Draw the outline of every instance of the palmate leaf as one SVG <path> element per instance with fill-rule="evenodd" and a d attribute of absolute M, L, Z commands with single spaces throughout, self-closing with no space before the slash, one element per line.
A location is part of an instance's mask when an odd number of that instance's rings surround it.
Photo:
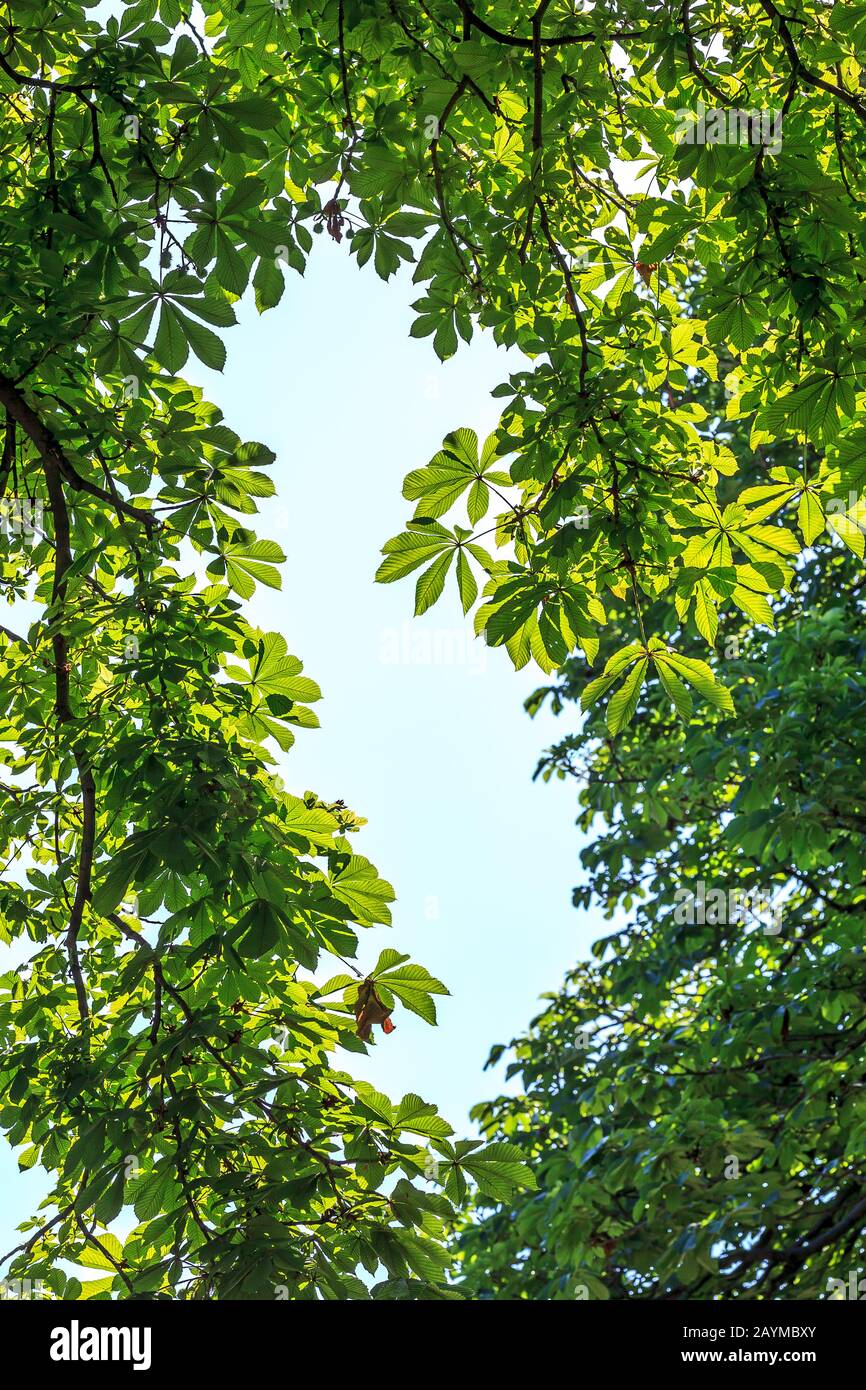
<path fill-rule="evenodd" d="M 651 638 L 645 648 L 641 643 L 632 643 L 610 657 L 604 673 L 585 686 L 581 696 L 581 708 L 586 711 L 610 690 L 616 687 L 606 709 L 606 727 L 612 736 L 621 732 L 630 722 L 634 716 L 650 662 L 654 664 L 664 688 L 674 703 L 679 715 L 684 718 L 691 717 L 692 701 L 684 682 L 691 686 L 714 707 L 726 713 L 733 713 L 733 702 L 729 691 L 717 680 L 708 664 L 693 658 L 686 658 L 673 651 L 657 638 Z M 751 595 L 756 602 L 763 601 L 759 595 Z M 617 683 L 624 671 L 624 679 Z"/>
<path fill-rule="evenodd" d="M 531 657 L 542 670 L 549 674 L 564 664 L 573 646 L 577 643 L 594 656 L 599 644 L 587 611 L 595 603 L 591 595 L 583 599 L 587 610 L 572 592 L 551 592 L 552 585 L 536 582 L 524 575 L 500 574 L 491 568 L 491 578 L 485 590 L 490 599 L 476 611 L 475 632 L 483 634 L 488 645 L 506 647 L 516 667 L 521 668 Z M 596 610 L 604 621 L 604 609 L 597 605 Z M 466 548 L 473 553 L 475 548 L 467 544 Z"/>
<path fill-rule="evenodd" d="M 231 588 L 243 598 L 249 598 L 255 590 L 257 582 L 277 589 L 281 587 L 281 577 L 276 565 L 284 563 L 286 557 L 279 545 L 268 539 L 228 543 L 221 552 L 221 558 L 210 563 L 207 573 L 217 575 L 224 571 Z"/>
<path fill-rule="evenodd" d="M 721 311 L 710 318 L 707 323 L 707 334 L 711 341 L 726 339 L 736 348 L 742 350 L 751 344 L 759 330 L 761 321 L 761 304 L 759 299 L 742 296 L 732 299 Z"/>
<path fill-rule="evenodd" d="M 264 696 L 281 696 L 291 702 L 299 701 L 308 702 L 321 700 L 321 690 L 316 682 L 302 675 L 303 663 L 288 653 L 287 643 L 280 633 L 264 633 L 255 641 L 248 639 L 243 652 L 248 658 L 248 669 L 231 665 L 226 668 L 227 674 L 240 683 L 247 684 L 251 689 Z"/>
<path fill-rule="evenodd" d="M 427 525 L 419 525 L 389 540 L 383 548 L 384 559 L 376 572 L 377 582 L 389 583 L 404 577 L 453 544 L 454 536 L 435 521 Z"/>
<path fill-rule="evenodd" d="M 799 497 L 798 510 L 798 521 L 806 546 L 811 545 L 824 529 L 824 512 L 816 489 L 808 484 L 801 477 L 791 482 L 789 473 L 788 480 L 746 489 L 741 496 L 742 505 L 757 502 L 759 506 L 750 508 L 748 515 L 750 525 L 761 522 L 787 502 Z M 777 537 L 771 539 L 771 533 L 765 532 L 760 538 L 779 549 Z M 783 540 L 782 545 L 787 548 L 787 553 L 796 553 L 790 540 Z M 785 470 L 774 469 L 771 473 L 779 478 L 784 477 Z"/>
<path fill-rule="evenodd" d="M 429 1137 L 446 1138 L 453 1132 L 451 1127 L 437 1112 L 435 1106 L 426 1102 L 419 1096 L 410 1092 L 402 1098 L 394 1116 L 394 1124 L 396 1128 Z"/>
<path fill-rule="evenodd" d="M 642 644 L 635 642 L 615 653 L 608 659 L 603 674 L 592 681 L 585 687 L 581 697 L 581 707 L 586 712 L 615 682 L 617 677 L 640 657 L 644 651 Z"/>
<path fill-rule="evenodd" d="M 254 442 L 240 443 L 230 439 L 231 450 L 218 454 L 202 481 L 202 487 L 208 495 L 212 492 L 219 502 L 247 514 L 253 514 L 257 509 L 254 499 L 273 496 L 276 489 L 272 478 L 260 470 L 274 462 L 275 454 L 263 445 Z"/>
<path fill-rule="evenodd" d="M 853 414 L 854 402 L 850 383 L 834 373 L 816 373 L 791 391 L 763 409 L 757 417 L 757 427 L 774 435 L 801 431 L 817 443 L 833 443 L 838 435 L 840 427 L 839 411 L 848 415 Z"/>
<path fill-rule="evenodd" d="M 155 306 L 159 303 L 159 319 L 152 351 L 158 362 L 173 375 L 180 371 L 187 360 L 190 349 L 207 367 L 222 372 L 226 357 L 225 345 L 217 335 L 199 319 L 223 328 L 237 321 L 230 305 L 218 289 L 207 288 L 193 276 L 172 270 L 161 287 L 147 286 L 142 293 L 128 300 L 124 306 L 125 314 L 135 305 L 139 316 L 146 313 L 149 320 Z M 147 332 L 147 322 L 141 321 L 141 332 Z"/>
<path fill-rule="evenodd" d="M 474 474 L 472 470 L 450 458 L 447 454 L 439 453 L 429 466 L 409 473 L 404 481 L 403 496 L 410 500 L 417 500 L 416 516 L 439 517 L 449 510 L 453 504 L 473 482 Z"/>
<path fill-rule="evenodd" d="M 496 455 L 499 435 L 495 432 L 485 441 L 479 461 L 478 438 L 473 430 L 462 428 L 446 436 L 442 448 L 426 467 L 413 470 L 405 477 L 403 488 L 404 497 L 417 502 L 415 518 L 436 518 L 445 514 L 468 489 L 467 511 L 470 524 L 475 527 L 486 514 L 490 499 L 490 491 L 485 480 L 507 486 L 510 480 L 507 474 L 493 471 L 490 466 Z"/>
<path fill-rule="evenodd" d="M 430 1023 L 435 1025 L 437 1017 L 435 1005 L 430 995 L 437 994 L 449 994 L 448 990 L 442 982 L 434 977 L 422 966 L 409 962 L 376 974 L 377 983 L 393 994 L 404 1006 Z"/>
<path fill-rule="evenodd" d="M 525 1162 L 522 1150 L 512 1144 L 496 1142 L 460 1157 L 446 1183 L 446 1191 L 459 1200 L 458 1180 L 462 1170 L 473 1178 L 483 1195 L 501 1202 L 508 1202 L 517 1190 L 524 1188 L 533 1189 L 535 1184 L 531 1170 Z"/>
<path fill-rule="evenodd" d="M 391 920 L 388 904 L 394 901 L 395 895 L 392 886 L 379 876 L 373 865 L 364 856 L 352 855 L 344 866 L 330 876 L 330 887 L 333 894 L 350 909 L 358 922 L 370 924 L 377 922 L 390 926 Z"/>

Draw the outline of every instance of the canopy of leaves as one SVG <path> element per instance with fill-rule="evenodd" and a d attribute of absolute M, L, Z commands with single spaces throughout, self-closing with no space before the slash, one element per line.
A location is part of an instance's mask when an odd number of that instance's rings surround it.
<path fill-rule="evenodd" d="M 702 707 L 679 720 L 658 686 L 644 689 L 632 725 L 613 739 L 598 707 L 541 760 L 541 775 L 576 779 L 582 828 L 593 835 L 581 858 L 587 877 L 573 897 L 578 908 L 596 904 L 621 923 L 569 977 L 509 1053 L 507 1075 L 521 1077 L 523 1092 L 479 1105 L 473 1113 L 489 1139 L 516 1143 L 532 1162 L 541 1189 L 533 1199 L 508 1206 L 480 1198 L 460 1240 L 462 1279 L 475 1297 L 545 1299 L 806 1299 L 825 1297 L 866 1255 L 866 1211 L 860 1174 L 866 1127 L 866 1000 L 864 836 L 864 664 L 862 570 L 857 560 L 825 534 L 774 608 L 775 632 L 750 629 L 743 615 L 722 614 L 717 641 L 736 692 L 736 717 Z M 537 691 L 531 710 L 549 697 L 560 712 L 584 695 L 592 672 L 575 660 L 551 689 Z M 744 473 L 790 465 L 790 448 L 751 455 L 745 437 L 730 439 Z M 624 605 L 608 639 L 614 643 L 633 636 L 634 613 Z M 695 625 L 679 637 L 686 653 L 702 639 Z"/>
<path fill-rule="evenodd" d="M 40 1164 L 54 1185 L 11 1256 L 11 1269 L 66 1297 L 393 1298 L 446 1297 L 443 1222 L 471 1181 L 501 1199 L 529 1175 L 509 1146 L 450 1141 L 451 1127 L 414 1092 L 395 1104 L 342 1069 L 336 1051 L 365 1052 L 371 1026 L 403 1006 L 435 1024 L 435 995 L 448 992 L 425 968 L 388 949 L 368 977 L 353 965 L 359 930 L 390 923 L 391 887 L 350 842 L 362 822 L 343 805 L 289 793 L 273 765 L 300 729 L 313 728 L 320 691 L 279 635 L 253 628 L 241 607 L 259 585 L 280 586 L 281 548 L 250 530 L 259 499 L 273 493 L 268 447 L 240 439 L 198 390 L 177 376 L 190 354 L 219 369 L 226 354 L 220 337 L 251 274 L 260 309 L 277 301 L 284 263 L 302 271 L 318 213 L 321 141 L 305 137 L 301 162 L 293 155 L 295 102 L 302 96 L 317 126 L 317 96 L 277 53 L 273 27 L 291 23 L 268 5 L 213 22 L 208 42 L 185 24 L 177 0 L 145 0 L 99 26 L 78 5 L 23 2 L 5 24 L 0 58 L 3 294 L 0 329 L 2 431 L 0 585 L 17 612 L 0 632 L 0 854 L 0 936 L 20 963 L 0 976 L 0 1121 L 24 1168 Z M 349 972 L 322 981 L 321 957 L 339 957 Z M 69 1267 L 101 1271 L 84 1284 Z"/>
<path fill-rule="evenodd" d="M 581 693 L 613 736 L 643 708 L 697 720 L 709 739 L 733 701 L 706 657 L 731 614 L 761 626 L 826 526 L 862 557 L 862 436 L 856 424 L 865 327 L 860 173 L 866 111 L 860 87 L 866 4 L 702 1 L 592 5 L 418 0 L 204 0 L 202 33 L 178 0 L 140 0 L 100 23 L 76 0 L 15 0 L 0 51 L 2 485 L 36 528 L 3 527 L 3 591 L 36 602 L 39 620 L 3 639 L 0 685 L 9 786 L 3 791 L 2 840 L 23 871 L 4 886 L 6 931 L 39 947 L 30 962 L 3 978 L 3 1121 L 15 1144 L 58 1176 L 49 1218 L 34 1227 L 15 1260 L 69 1293 L 58 1257 L 101 1250 L 116 1292 L 253 1294 L 278 1282 L 298 1297 L 363 1296 L 355 1269 L 386 1267 L 386 1297 L 441 1288 L 440 1199 L 411 1184 L 421 1162 L 406 1119 L 425 1104 L 410 1096 L 392 1113 L 329 1063 L 336 1042 L 351 1046 L 378 986 L 343 977 L 336 1006 L 309 978 L 321 951 L 350 956 L 358 928 L 387 920 L 388 889 L 348 840 L 357 820 L 343 807 L 288 795 L 269 760 L 315 719 L 316 688 L 278 636 L 251 628 L 238 602 L 279 579 L 280 547 L 249 529 L 257 500 L 272 491 L 267 447 L 239 439 L 180 373 L 190 356 L 219 371 L 237 300 L 249 287 L 260 311 L 279 302 L 287 268 L 301 273 L 318 232 L 386 278 L 408 263 L 420 293 L 413 330 L 446 359 L 482 325 L 530 360 L 497 389 L 505 412 L 491 440 L 459 425 L 427 466 L 414 459 L 404 490 L 416 512 L 385 550 L 381 579 L 415 573 L 418 611 L 435 603 L 453 567 L 463 605 L 487 641 L 553 672 L 579 648 L 598 671 Z M 723 415 L 749 426 L 753 448 L 784 438 L 803 445 L 745 475 L 719 432 Z M 437 982 L 399 965 L 392 998 L 429 1017 Z M 453 1197 L 486 1165 L 438 1134 Z M 132 1198 L 141 1224 L 119 1254 L 99 1233 Z M 499 1184 L 521 1179 L 516 1156 L 497 1148 L 487 1164 Z M 729 397 L 710 414 L 690 387 L 722 378 Z M 417 1196 L 384 1195 L 380 1183 L 396 1167 Z M 135 1158 L 147 1196 L 125 1191 Z"/>
<path fill-rule="evenodd" d="M 426 5 L 426 21 L 392 5 L 393 22 L 404 13 L 405 102 L 384 108 L 376 73 L 376 140 L 353 149 L 348 182 L 384 226 L 405 204 L 439 213 L 413 276 L 424 289 L 413 330 L 447 358 L 479 323 L 532 360 L 493 392 L 504 401 L 500 425 L 481 449 L 471 428 L 453 431 L 427 466 L 409 472 L 403 493 L 416 506 L 404 532 L 386 542 L 378 578 L 387 583 L 416 572 L 416 612 L 436 601 L 451 569 L 466 611 L 474 608 L 476 631 L 520 666 L 532 660 L 550 673 L 578 648 L 595 664 L 604 628 L 626 594 L 638 614 L 632 643 L 611 653 L 585 700 L 608 699 L 608 726 L 614 733 L 632 718 L 642 685 L 656 676 L 679 715 L 697 698 L 724 710 L 731 700 L 705 657 L 715 640 L 720 611 L 733 606 L 758 624 L 769 621 L 768 597 L 783 590 L 799 553 L 829 526 L 862 558 L 863 434 L 858 422 L 864 326 L 862 180 L 866 114 L 861 73 L 866 6 L 798 3 L 783 12 L 770 0 L 751 3 L 614 4 L 580 9 L 556 3 L 471 5 Z M 807 445 L 787 469 L 746 485 L 712 415 L 687 389 L 697 379 L 726 383 L 719 413 L 748 427 L 753 448 L 773 439 L 802 437 Z M 707 646 L 687 658 L 675 648 L 676 623 L 691 613 Z M 675 599 L 667 627 L 654 630 L 644 612 L 662 594 Z M 464 19 L 462 42 L 455 46 L 448 16 L 457 8 Z M 684 293 L 697 278 L 703 286 L 699 313 Z M 426 114 L 431 140 L 421 144 L 419 125 Z M 358 83 L 356 110 L 367 111 Z"/>

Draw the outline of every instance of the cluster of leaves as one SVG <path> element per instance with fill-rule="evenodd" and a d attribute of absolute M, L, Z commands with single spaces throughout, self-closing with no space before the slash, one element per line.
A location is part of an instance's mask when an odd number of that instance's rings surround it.
<path fill-rule="evenodd" d="M 24 8 L 1 66 L 14 97 L 27 89 L 46 126 L 87 155 L 76 165 L 53 160 L 37 217 L 73 218 L 87 258 L 63 263 L 65 323 L 90 335 L 99 367 L 137 380 L 149 361 L 176 373 L 191 353 L 220 368 L 234 301 L 251 285 L 260 309 L 279 301 L 286 267 L 302 271 L 316 233 L 328 234 L 386 279 L 405 263 L 422 289 L 412 330 L 446 359 L 480 326 L 530 359 L 494 392 L 505 402 L 499 426 L 481 452 L 470 428 L 452 432 L 427 468 L 412 468 L 404 489 L 417 508 L 405 531 L 388 543 L 380 577 L 389 582 L 424 566 L 415 594 L 418 612 L 435 602 L 453 566 L 463 604 L 488 642 L 552 672 L 579 647 L 594 661 L 601 632 L 625 594 L 640 615 L 634 661 L 616 655 L 599 694 L 620 697 L 611 720 L 621 725 L 641 684 L 656 671 L 680 713 L 687 687 L 720 706 L 728 700 L 714 673 L 669 662 L 669 634 L 649 632 L 642 609 L 671 593 L 713 647 L 720 609 L 733 605 L 758 623 L 825 521 L 862 556 L 863 431 L 856 426 L 864 315 L 859 177 L 866 111 L 860 80 L 866 6 L 798 2 L 793 15 L 764 0 L 733 6 L 714 0 L 595 6 L 577 16 L 563 0 L 520 4 L 401 0 L 206 0 L 204 34 L 197 35 L 177 0 L 138 0 L 35 88 L 27 81 L 57 58 L 40 17 Z M 726 486 L 736 464 L 687 388 L 695 378 L 727 381 L 726 415 L 749 422 L 753 444 L 801 434 L 809 443 L 785 477 L 756 480 L 775 494 Z M 223 554 L 232 545 L 266 583 L 273 547 L 249 555 L 243 528 L 206 510 L 196 538 Z M 37 280 L 61 273 L 55 246 L 15 245 Z M 699 129 L 699 112 L 708 106 L 725 117 L 723 143 Z M 682 291 L 698 275 L 705 286 L 700 315 L 685 304 Z M 448 515 L 465 497 L 468 527 Z M 199 497 L 187 478 L 172 501 Z"/>
<path fill-rule="evenodd" d="M 488 1138 L 521 1145 L 539 1182 L 539 1194 L 511 1205 L 479 1200 L 459 1239 L 463 1284 L 475 1298 L 797 1299 L 827 1297 L 832 1277 L 845 1281 L 866 1255 L 866 1209 L 859 1172 L 866 1129 L 866 994 L 863 767 L 866 760 L 862 573 L 856 557 L 824 535 L 775 608 L 776 631 L 760 633 L 735 614 L 723 614 L 718 639 L 737 693 L 735 716 L 706 707 L 677 720 L 659 686 L 645 687 L 633 725 L 614 738 L 598 706 L 539 763 L 541 776 L 576 779 L 582 830 L 592 837 L 580 856 L 587 876 L 573 897 L 578 909 L 595 904 L 621 923 L 573 972 L 511 1049 L 506 1075 L 522 1079 L 522 1092 L 479 1105 L 473 1113 Z M 535 692 L 532 711 L 549 698 L 558 712 L 585 698 L 593 676 L 585 664 L 574 660 L 554 686 Z M 753 476 L 767 461 L 736 434 L 730 440 L 744 474 Z M 624 605 L 612 624 L 611 644 L 631 638 L 635 614 Z M 792 448 L 772 450 L 774 469 L 788 470 Z M 694 629 L 679 638 L 686 652 L 702 640 Z"/>
<path fill-rule="evenodd" d="M 341 1069 L 335 1051 L 365 1052 L 373 1000 L 383 1026 L 399 1005 L 434 1023 L 439 980 L 390 949 L 367 977 L 353 963 L 360 929 L 388 923 L 392 889 L 351 843 L 361 821 L 342 804 L 289 793 L 273 765 L 299 729 L 315 727 L 319 691 L 279 635 L 254 629 L 241 608 L 258 584 L 279 586 L 282 551 L 250 528 L 259 500 L 273 492 L 270 450 L 236 435 L 200 391 L 177 377 L 190 351 L 212 368 L 225 360 L 221 336 L 251 275 L 259 309 L 277 302 L 285 264 L 301 271 L 317 224 L 320 142 L 296 134 L 298 103 L 318 122 L 316 94 L 267 35 L 288 22 L 270 5 L 233 6 L 212 43 L 195 32 L 176 0 L 142 0 L 100 26 L 79 3 L 22 0 L 5 19 L 0 68 L 1 440 L 0 586 L 14 611 L 0 633 L 0 854 L 0 933 L 19 963 L 0 977 L 0 1121 L 24 1168 L 39 1163 L 54 1185 L 10 1257 L 12 1274 L 43 1281 L 56 1297 L 368 1298 L 399 1298 L 447 1296 L 442 1224 L 471 1181 L 504 1199 L 527 1174 L 510 1146 L 457 1141 L 434 1107 L 412 1093 L 395 1105 Z M 321 957 L 339 957 L 349 972 L 318 983 Z M 69 1269 L 96 1268 L 104 1277 L 83 1284 Z M 428 1179 L 433 1148 L 439 1185 Z"/>
<path fill-rule="evenodd" d="M 594 663 L 605 628 L 626 596 L 636 611 L 634 644 L 611 653 L 587 699 L 607 697 L 612 732 L 629 722 L 642 686 L 655 674 L 679 716 L 687 717 L 694 694 L 723 710 L 731 700 L 706 658 L 715 644 L 720 612 L 733 607 L 758 625 L 771 623 L 770 599 L 788 584 L 798 556 L 829 528 L 862 559 L 866 508 L 862 501 L 866 437 L 861 426 L 864 335 L 862 173 L 866 126 L 861 63 L 866 5 L 798 2 L 783 13 L 773 2 L 593 5 L 579 13 L 560 3 L 470 5 L 425 5 L 425 21 L 391 5 L 393 25 L 404 13 L 405 103 L 385 105 L 372 53 L 373 93 L 355 83 L 365 154 L 353 146 L 348 185 L 370 198 L 374 152 L 380 221 L 407 205 L 438 208 L 440 224 L 425 244 L 413 276 L 425 289 L 413 330 L 447 357 L 478 323 L 532 360 L 493 392 L 505 403 L 499 426 L 481 450 L 469 428 L 451 433 L 427 467 L 410 471 L 403 492 L 416 508 L 404 531 L 387 543 L 378 578 L 387 583 L 418 570 L 416 612 L 431 606 L 453 567 L 465 612 L 475 607 L 475 630 L 520 666 L 532 660 L 551 673 L 579 648 Z M 719 415 L 748 425 L 753 448 L 784 437 L 804 442 L 789 466 L 746 482 L 719 436 L 719 422 L 689 391 L 695 381 L 725 381 Z M 677 624 L 690 618 L 706 643 L 687 659 L 671 649 Z M 668 595 L 673 625 L 654 630 L 647 610 Z M 457 8 L 464 21 L 462 41 L 455 46 L 449 16 Z M 419 117 L 432 112 L 432 139 L 420 144 Z M 703 287 L 699 313 L 684 292 L 698 279 Z"/>
<path fill-rule="evenodd" d="M 862 432 L 856 427 L 865 322 L 859 182 L 866 114 L 860 83 L 866 4 L 683 1 L 682 5 L 618 0 L 576 14 L 567 0 L 280 0 L 203 0 L 203 33 L 179 0 L 139 0 L 100 24 L 75 0 L 15 0 L 0 51 L 3 490 L 46 509 L 36 545 L 4 532 L 3 590 L 40 608 L 30 631 L 3 639 L 0 687 L 11 786 L 2 793 L 2 840 L 26 872 L 4 889 L 7 930 L 39 944 L 34 960 L 4 980 L 3 1122 L 58 1179 L 51 1222 L 37 1226 L 16 1258 L 36 1278 L 72 1249 L 110 1251 L 114 1290 L 249 1292 L 277 1274 L 296 1297 L 361 1295 L 352 1270 L 379 1255 L 389 1296 L 430 1289 L 441 1258 L 439 1201 L 413 1186 L 418 1157 L 400 1127 L 424 1102 L 378 1113 L 327 1058 L 394 999 L 428 1014 L 437 985 L 402 961 L 331 1008 L 301 976 L 323 951 L 350 954 L 357 927 L 385 919 L 389 890 L 348 842 L 357 821 L 345 808 L 289 796 L 270 769 L 271 750 L 314 722 L 315 687 L 277 636 L 251 629 L 237 602 L 279 578 L 280 547 L 249 529 L 257 499 L 271 492 L 266 447 L 238 439 L 199 392 L 176 377 L 190 355 L 219 370 L 238 298 L 249 288 L 260 311 L 280 301 L 286 269 L 302 272 L 316 235 L 328 235 L 386 279 L 405 263 L 422 289 L 413 330 L 446 359 L 480 324 L 530 360 L 497 390 L 505 409 L 492 441 L 461 428 L 405 485 L 416 514 L 386 550 L 382 579 L 419 570 L 418 609 L 434 603 L 453 564 L 463 604 L 489 642 L 553 672 L 579 649 L 602 669 L 583 692 L 591 723 L 620 734 L 640 707 L 689 720 L 695 691 L 709 731 L 731 700 L 705 656 L 732 613 L 760 626 L 828 526 L 862 557 Z M 707 142 L 683 134 L 699 102 L 719 110 L 780 112 L 783 141 Z M 135 1157 L 160 1195 L 122 1257 L 97 1232 L 122 1201 L 120 1156 Z M 761 466 L 744 474 L 723 436 L 722 418 L 748 423 Z M 691 388 L 722 378 L 730 399 L 709 412 Z M 522 1176 L 515 1155 L 497 1148 L 490 1158 L 502 1183 Z M 399 1166 L 416 1197 L 382 1194 L 380 1178 Z M 479 1153 L 456 1146 L 440 1155 L 461 1170 Z M 189 570 L 201 556 L 213 583 L 201 589 Z M 469 527 L 445 521 L 465 495 Z M 275 1025 L 290 1028 L 287 1049 L 269 1046 Z M 783 459 L 764 446 L 803 437 Z M 701 280 L 699 313 L 685 291 Z"/>

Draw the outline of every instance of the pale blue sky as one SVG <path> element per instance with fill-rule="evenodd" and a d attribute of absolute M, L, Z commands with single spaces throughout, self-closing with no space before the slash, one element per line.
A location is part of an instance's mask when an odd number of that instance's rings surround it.
<path fill-rule="evenodd" d="M 447 983 L 452 997 L 437 1000 L 441 1024 L 434 1030 L 402 1009 L 390 1037 L 380 1034 L 368 1060 L 344 1053 L 345 1067 L 395 1097 L 410 1089 L 435 1102 L 459 1133 L 469 1133 L 468 1107 L 501 1088 L 501 1071 L 482 1073 L 489 1047 L 524 1029 L 542 992 L 557 987 L 567 967 L 586 953 L 602 922 L 570 907 L 571 887 L 581 879 L 574 785 L 531 782 L 538 751 L 571 727 L 575 716 L 527 718 L 521 700 L 545 678 L 536 668 L 515 673 L 505 653 L 476 643 L 452 590 L 422 619 L 412 619 L 413 579 L 385 587 L 372 582 L 381 543 L 400 529 L 410 510 L 400 491 L 405 472 L 428 461 L 448 431 L 465 424 L 482 436 L 496 424 L 498 409 L 488 392 L 508 374 L 508 355 L 481 337 L 443 366 L 427 340 L 410 340 L 411 300 L 419 294 L 407 274 L 384 284 L 369 266 L 360 272 L 346 247 L 317 237 L 305 278 L 290 272 L 282 304 L 259 319 L 251 303 L 239 305 L 241 324 L 227 333 L 228 363 L 222 377 L 190 362 L 183 374 L 203 385 L 241 437 L 262 440 L 276 451 L 277 497 L 264 504 L 258 532 L 277 540 L 287 554 L 282 593 L 260 588 L 247 608 L 252 621 L 282 634 L 323 691 L 319 731 L 302 732 L 281 765 L 288 788 L 343 800 L 370 822 L 355 842 L 397 889 L 393 926 L 362 933 L 360 964 L 371 965 L 386 944 L 409 953 Z M 0 1140 L 0 1255 L 14 1243 L 14 1226 L 30 1212 L 45 1175 L 19 1173 L 11 1151 Z M 425 662 L 421 633 L 451 660 Z"/>

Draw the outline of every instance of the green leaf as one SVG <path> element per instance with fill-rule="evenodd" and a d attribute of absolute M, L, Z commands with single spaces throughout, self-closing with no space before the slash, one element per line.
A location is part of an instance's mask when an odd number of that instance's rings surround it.
<path fill-rule="evenodd" d="M 464 614 L 469 611 L 476 599 L 478 591 L 478 585 L 462 548 L 457 554 L 457 577 L 459 593 Z"/>
<path fill-rule="evenodd" d="M 673 702 L 679 717 L 685 720 L 691 719 L 693 705 L 692 698 L 685 686 L 672 668 L 662 661 L 658 661 L 656 666 L 662 685 Z"/>
<path fill-rule="evenodd" d="M 817 496 L 810 488 L 802 493 L 798 510 L 798 520 L 806 545 L 810 547 L 824 529 L 825 520 L 822 506 Z"/>
<path fill-rule="evenodd" d="M 700 582 L 697 587 L 695 597 L 695 619 L 698 630 L 710 645 L 714 645 L 718 628 L 718 612 L 708 585 L 704 582 Z"/>
<path fill-rule="evenodd" d="M 267 955 L 271 955 L 278 947 L 281 937 L 279 920 L 271 904 L 261 899 L 253 903 L 240 919 L 238 925 L 237 949 L 242 957 L 255 960 Z"/>
<path fill-rule="evenodd" d="M 423 1101 L 420 1096 L 411 1093 L 404 1096 L 400 1103 L 394 1118 L 395 1127 L 409 1132 L 431 1137 L 445 1138 L 453 1132 L 445 1120 L 437 1114 L 435 1106 Z"/>
<path fill-rule="evenodd" d="M 612 697 L 608 705 L 606 719 L 608 731 L 613 735 L 619 733 L 631 720 L 635 711 L 643 684 L 648 662 L 644 658 L 639 660 L 628 674 L 622 684 Z"/>
<path fill-rule="evenodd" d="M 158 329 L 153 350 L 158 362 L 172 374 L 176 374 L 184 365 L 188 356 L 188 345 L 183 322 L 176 309 L 166 300 L 162 301 Z"/>
<path fill-rule="evenodd" d="M 489 506 L 489 488 L 480 480 L 476 480 L 471 486 L 467 502 L 467 510 L 470 523 L 474 526 L 478 524 L 486 514 Z"/>
<path fill-rule="evenodd" d="M 667 650 L 664 655 L 656 657 L 657 664 L 674 668 L 675 672 L 696 689 L 713 706 L 727 713 L 733 713 L 733 702 L 729 691 L 717 680 L 709 666 L 704 662 L 682 656 Z"/>
<path fill-rule="evenodd" d="M 191 318 L 178 313 L 177 317 L 182 326 L 183 333 L 196 356 L 208 367 L 217 371 L 222 371 L 226 360 L 226 349 L 221 339 L 212 331 Z"/>
<path fill-rule="evenodd" d="M 380 878 L 373 865 L 363 856 L 351 855 L 347 864 L 331 877 L 330 886 L 334 896 L 347 905 L 359 921 L 369 923 L 380 922 L 390 926 L 391 918 L 387 905 L 394 900 L 395 894 L 390 884 Z"/>
<path fill-rule="evenodd" d="M 378 979 L 397 997 L 404 1006 L 431 1024 L 435 1024 L 437 1020 L 436 1008 L 430 996 L 434 994 L 448 994 L 448 990 L 442 982 L 434 977 L 422 966 L 410 963 L 377 975 Z"/>
<path fill-rule="evenodd" d="M 453 536 L 435 522 L 433 526 L 405 532 L 387 542 L 383 549 L 385 557 L 376 573 L 377 582 L 388 583 L 405 576 L 441 552 L 453 543 Z"/>
<path fill-rule="evenodd" d="M 443 591 L 446 577 L 457 552 L 452 548 L 442 555 L 425 571 L 418 577 L 415 594 L 415 615 L 420 616 L 436 603 Z"/>
<path fill-rule="evenodd" d="M 461 1165 L 474 1179 L 482 1193 L 498 1201 L 508 1202 L 516 1191 L 522 1188 L 534 1189 L 536 1184 L 530 1168 L 523 1160 L 523 1153 L 516 1145 L 496 1142 L 462 1158 Z"/>
<path fill-rule="evenodd" d="M 774 624 L 773 612 L 764 596 L 755 592 L 741 585 L 737 585 L 732 592 L 732 599 L 742 611 L 756 623 L 765 625 L 772 628 Z"/>
<path fill-rule="evenodd" d="M 83 1267 L 109 1271 L 113 1274 L 117 1271 L 109 1256 L 119 1263 L 123 1258 L 123 1248 L 117 1237 L 108 1231 L 97 1234 L 99 1245 L 93 1244 L 87 1244 L 75 1257 L 75 1263 Z"/>
<path fill-rule="evenodd" d="M 258 582 L 273 588 L 281 588 L 281 578 L 279 572 L 274 566 L 285 561 L 285 555 L 275 541 L 255 540 L 250 542 L 234 543 L 226 546 L 222 553 L 226 568 L 226 576 L 232 588 L 243 598 L 251 597 Z"/>
<path fill-rule="evenodd" d="M 284 277 L 275 259 L 263 255 L 259 260 L 253 278 L 256 307 L 259 313 L 276 306 L 281 300 L 285 286 Z"/>

